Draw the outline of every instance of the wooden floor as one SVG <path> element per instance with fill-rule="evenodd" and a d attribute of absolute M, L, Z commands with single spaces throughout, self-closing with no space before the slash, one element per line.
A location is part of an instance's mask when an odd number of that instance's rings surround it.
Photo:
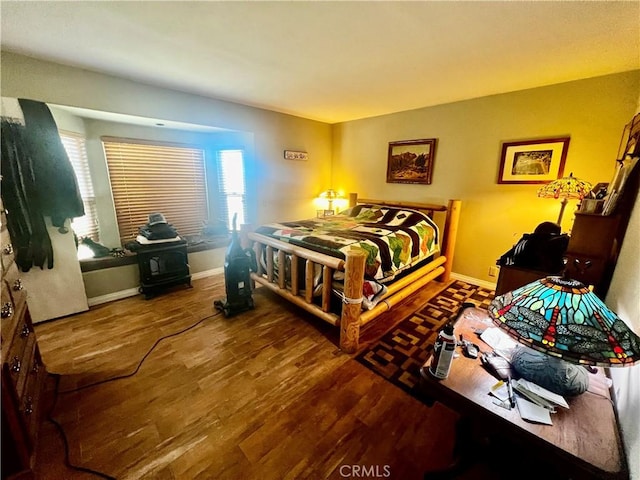
<path fill-rule="evenodd" d="M 337 329 L 316 319 L 262 288 L 254 292 L 255 309 L 229 319 L 216 314 L 212 302 L 225 296 L 222 275 L 194 281 L 191 289 L 181 287 L 146 301 L 142 295 L 92 308 L 89 312 L 37 325 L 36 332 L 47 370 L 61 375 L 59 390 L 63 392 L 134 371 L 141 359 L 160 337 L 180 331 L 204 319 L 192 329 L 161 341 L 133 376 L 69 393 L 59 393 L 52 415 L 63 427 L 68 440 L 70 462 L 121 479 L 295 479 L 356 478 L 353 468 L 376 468 L 380 478 L 421 479 L 425 469 L 446 465 L 451 459 L 455 414 L 443 406 L 427 407 L 341 352 L 337 346 Z M 36 470 L 38 479 L 66 479 L 97 478 L 65 468 L 63 444 L 53 424 L 45 420 L 40 434 Z M 444 285 L 436 284 L 408 300 L 401 308 L 364 333 L 365 340 L 371 341 L 435 294 Z"/>

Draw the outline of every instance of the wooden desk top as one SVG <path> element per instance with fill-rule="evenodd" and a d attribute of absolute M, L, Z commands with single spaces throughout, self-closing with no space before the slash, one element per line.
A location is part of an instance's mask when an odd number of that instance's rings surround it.
<path fill-rule="evenodd" d="M 502 431 L 514 434 L 567 461 L 599 478 L 628 478 L 626 464 L 614 411 L 607 384 L 608 380 L 602 372 L 589 375 L 590 385 L 588 391 L 576 397 L 567 398 L 570 409 L 558 408 L 558 412 L 551 415 L 553 426 L 533 423 L 523 420 L 516 408 L 508 410 L 493 403 L 493 397 L 487 393 L 498 380 L 483 368 L 479 359 L 470 359 L 461 354 L 454 359 L 448 378 L 444 380 L 437 380 L 426 371 L 422 371 L 424 393 L 433 395 L 435 399 L 457 410 L 461 414 L 491 421 L 490 425 L 499 425 Z M 474 333 L 474 329 L 483 329 L 494 326 L 486 311 L 474 308 L 467 309 L 455 326 L 455 336 L 460 339 L 460 334 L 480 347 L 481 352 L 492 350 Z"/>

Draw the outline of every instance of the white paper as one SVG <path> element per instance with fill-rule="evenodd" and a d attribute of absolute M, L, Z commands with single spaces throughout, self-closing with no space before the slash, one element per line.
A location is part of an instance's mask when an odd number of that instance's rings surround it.
<path fill-rule="evenodd" d="M 555 404 L 533 393 L 519 383 L 519 381 L 514 381 L 513 386 L 516 391 L 527 399 L 535 404 L 545 408 L 551 412 L 551 413 L 555 413 Z"/>
<path fill-rule="evenodd" d="M 556 405 L 558 405 L 568 409 L 569 407 L 566 401 L 563 397 L 548 390 L 532 382 L 522 379 L 517 382 L 526 389 L 537 396 L 549 401 Z"/>
<path fill-rule="evenodd" d="M 491 327 L 484 330 L 484 331 L 479 337 L 494 350 L 509 351 L 519 345 L 516 341 L 511 338 L 508 334 L 496 327 Z"/>
<path fill-rule="evenodd" d="M 530 421 L 543 424 L 552 425 L 552 423 L 549 411 L 543 407 L 537 405 L 521 397 L 516 396 L 516 402 L 521 418 Z"/>
<path fill-rule="evenodd" d="M 506 383 L 500 382 L 493 386 L 490 392 L 490 394 L 502 401 L 510 401 L 509 391 Z"/>

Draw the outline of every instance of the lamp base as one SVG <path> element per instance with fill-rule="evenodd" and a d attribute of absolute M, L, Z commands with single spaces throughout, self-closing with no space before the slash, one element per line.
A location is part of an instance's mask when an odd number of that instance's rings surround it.
<path fill-rule="evenodd" d="M 561 204 L 561 208 L 559 214 L 559 216 L 557 222 L 558 225 L 561 225 L 561 223 L 564 211 L 568 201 L 566 197 L 562 199 Z"/>

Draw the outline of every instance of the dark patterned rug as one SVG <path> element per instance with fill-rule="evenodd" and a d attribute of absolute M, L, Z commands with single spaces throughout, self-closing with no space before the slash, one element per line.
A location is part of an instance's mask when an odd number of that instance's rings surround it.
<path fill-rule="evenodd" d="M 487 308 L 494 296 L 494 291 L 456 280 L 421 308 L 382 336 L 378 341 L 356 356 L 356 360 L 413 396 L 420 397 L 417 387 L 420 376 L 419 370 L 429 357 L 439 330 L 450 318 L 454 317 L 463 303 L 467 302 L 475 304 L 479 308 Z"/>

